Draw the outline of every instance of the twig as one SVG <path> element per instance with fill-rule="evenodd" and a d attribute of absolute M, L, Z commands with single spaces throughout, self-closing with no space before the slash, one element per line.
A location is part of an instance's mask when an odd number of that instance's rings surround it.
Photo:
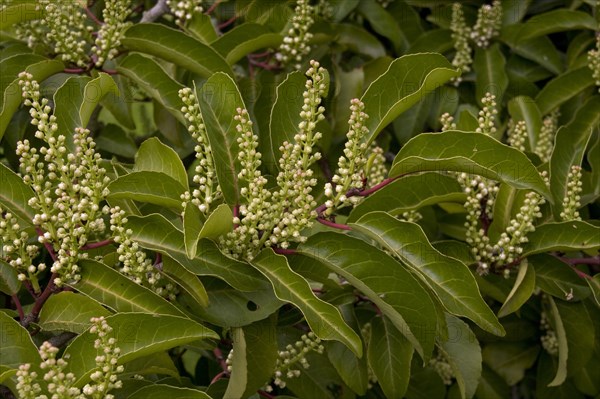
<path fill-rule="evenodd" d="M 117 75 L 120 73 L 116 70 L 110 69 L 104 69 L 101 71 L 110 75 Z"/>
<path fill-rule="evenodd" d="M 53 281 L 58 277 L 58 273 L 54 273 L 50 276 L 50 280 L 42 293 L 36 300 L 33 306 L 31 311 L 28 315 L 24 317 L 21 323 L 24 327 L 28 327 L 31 322 L 37 321 L 40 312 L 47 299 L 49 298 L 54 291 L 56 287 Z"/>
<path fill-rule="evenodd" d="M 211 385 L 216 382 L 222 378 L 226 377 L 228 373 L 227 371 L 222 371 L 216 375 L 211 381 L 209 385 Z"/>
<path fill-rule="evenodd" d="M 398 179 L 399 178 L 404 176 L 406 175 L 400 175 L 392 178 L 388 178 L 384 180 L 380 183 L 368 189 L 361 191 L 360 191 L 353 195 L 356 195 L 364 197 L 365 197 L 372 194 L 377 191 Z"/>
<path fill-rule="evenodd" d="M 210 15 L 216 8 L 222 0 L 215 0 L 213 4 L 209 7 L 205 13 L 206 15 Z"/>
<path fill-rule="evenodd" d="M 100 21 L 96 16 L 88 7 L 84 7 L 84 9 L 89 18 L 97 24 L 100 25 L 104 25 L 104 22 Z"/>
<path fill-rule="evenodd" d="M 111 239 L 106 239 L 108 240 L 98 241 L 100 242 L 89 243 L 80 248 L 82 250 L 88 250 L 103 247 L 109 245 L 113 243 L 113 240 Z"/>
<path fill-rule="evenodd" d="M 48 241 L 44 239 L 44 243 L 43 244 L 46 249 L 49 253 L 53 261 L 57 261 L 57 256 L 52 246 Z M 36 227 L 36 231 L 38 235 L 39 236 L 43 238 L 44 234 L 40 227 Z"/>
<path fill-rule="evenodd" d="M 232 24 L 237 18 L 237 16 L 235 15 L 228 20 L 218 25 L 218 29 L 220 29 L 220 30 Z"/>
<path fill-rule="evenodd" d="M 575 258 L 559 257 L 562 261 L 571 265 L 585 264 L 590 265 L 600 265 L 600 257 L 596 256 L 597 257 L 583 258 Z"/>
<path fill-rule="evenodd" d="M 338 229 L 343 230 L 349 231 L 352 230 L 348 225 L 344 224 L 336 223 L 320 217 L 316 219 L 318 220 L 317 221 L 326 226 Z"/>
<path fill-rule="evenodd" d="M 171 12 L 165 0 L 158 0 L 156 4 L 149 10 L 144 12 L 142 18 L 140 22 L 143 23 L 147 23 L 152 22 L 156 20 L 166 13 Z"/>
<path fill-rule="evenodd" d="M 25 316 L 24 313 L 22 306 L 18 297 L 16 294 L 12 294 L 11 296 L 16 308 L 17 312 L 18 312 L 20 321 L 22 322 Z"/>
<path fill-rule="evenodd" d="M 276 253 L 282 255 L 292 255 L 297 254 L 297 251 L 294 249 L 287 249 L 274 247 L 273 250 Z"/>

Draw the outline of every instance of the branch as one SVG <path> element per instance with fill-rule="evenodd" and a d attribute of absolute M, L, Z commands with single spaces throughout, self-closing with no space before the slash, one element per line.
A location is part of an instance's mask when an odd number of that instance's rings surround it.
<path fill-rule="evenodd" d="M 348 225 L 344 224 L 336 223 L 323 218 L 317 218 L 317 221 L 326 226 L 342 230 L 350 231 L 351 229 Z"/>
<path fill-rule="evenodd" d="M 56 287 L 54 281 L 58 276 L 57 272 L 52 274 L 48 283 L 41 295 L 37 297 L 35 302 L 30 313 L 26 316 L 25 316 L 21 322 L 22 326 L 26 328 L 28 327 L 30 323 L 37 321 L 40 312 L 47 299 L 49 298 L 54 291 Z"/>
<path fill-rule="evenodd" d="M 104 22 L 100 21 L 96 16 L 88 7 L 84 7 L 84 9 L 89 18 L 97 24 L 100 25 L 104 25 Z"/>
<path fill-rule="evenodd" d="M 80 248 L 82 250 L 88 250 L 103 247 L 109 245 L 113 243 L 113 241 L 112 239 L 108 239 L 99 242 L 95 242 L 87 244 Z"/>
<path fill-rule="evenodd" d="M 206 15 L 210 15 L 216 8 L 222 0 L 215 0 L 214 2 L 205 13 Z"/>
<path fill-rule="evenodd" d="M 294 249 L 287 249 L 274 247 L 273 250 L 276 253 L 282 255 L 293 255 L 297 253 L 298 252 Z"/>
<path fill-rule="evenodd" d="M 600 256 L 595 256 L 597 257 L 583 258 L 575 258 L 559 257 L 562 261 L 571 265 L 585 264 L 590 265 L 600 265 Z"/>
<path fill-rule="evenodd" d="M 16 308 L 19 315 L 19 318 L 21 322 L 22 322 L 25 316 L 24 313 L 22 306 L 18 297 L 16 294 L 11 295 L 11 296 Z"/>
<path fill-rule="evenodd" d="M 140 22 L 143 23 L 147 23 L 155 21 L 163 15 L 170 12 L 170 10 L 165 0 L 158 0 L 157 2 L 150 10 L 143 12 L 143 16 Z"/>

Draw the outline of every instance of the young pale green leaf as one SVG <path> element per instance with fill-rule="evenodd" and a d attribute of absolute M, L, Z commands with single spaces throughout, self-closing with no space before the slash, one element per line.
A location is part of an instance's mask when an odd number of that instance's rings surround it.
<path fill-rule="evenodd" d="M 8 295 L 13 295 L 17 294 L 21 287 L 21 283 L 18 278 L 18 273 L 16 269 L 3 260 L 0 259 L 0 292 L 4 293 Z"/>
<path fill-rule="evenodd" d="M 535 273 L 535 269 L 529 266 L 526 258 L 520 264 L 518 273 L 513 287 L 506 300 L 498 312 L 498 317 L 504 317 L 520 309 L 521 307 L 532 295 L 536 285 Z"/>
<path fill-rule="evenodd" d="M 44 305 L 40 314 L 39 320 L 39 324 L 42 329 L 46 331 L 68 331 L 80 334 L 87 330 L 91 324 L 90 318 L 95 317 L 108 316 L 112 314 L 96 301 L 88 296 L 65 291 L 51 296 Z"/>
<path fill-rule="evenodd" d="M 198 340 L 207 339 L 218 339 L 219 337 L 216 333 L 204 326 L 192 320 L 183 317 L 168 315 L 160 315 L 144 313 L 118 313 L 111 316 L 106 317 L 106 321 L 113 330 L 110 336 L 116 339 L 116 344 L 121 350 L 118 362 L 124 364 L 132 360 L 166 350 Z M 68 366 L 65 371 L 74 373 L 78 378 L 76 385 L 80 387 L 90 380 L 90 375 L 96 368 L 95 358 L 99 353 L 90 343 L 97 337 L 88 330 L 72 341 L 63 354 L 69 356 Z"/>
<path fill-rule="evenodd" d="M 132 239 L 139 243 L 142 247 L 156 251 L 165 252 L 189 271 L 197 275 L 208 275 L 217 277 L 224 280 L 233 287 L 242 291 L 254 291 L 268 284 L 259 272 L 247 264 L 233 259 L 222 254 L 214 242 L 207 239 L 200 240 L 199 249 L 195 258 L 191 260 L 187 258 L 185 248 L 183 233 L 163 216 L 158 214 L 152 214 L 142 217 L 129 215 L 126 227 L 132 229 Z"/>
<path fill-rule="evenodd" d="M 528 242 L 524 247 L 522 256 L 525 256 L 552 251 L 570 251 L 600 248 L 600 227 L 595 226 L 583 221 L 571 221 L 569 222 L 547 223 L 537 227 L 535 231 L 528 234 Z"/>
<path fill-rule="evenodd" d="M 179 285 L 179 290 L 183 290 L 186 292 L 195 300 L 197 305 L 206 307 L 208 304 L 208 295 L 205 288 L 200 280 L 197 276 L 186 269 L 173 259 L 166 255 L 162 255 L 162 273 Z"/>
<path fill-rule="evenodd" d="M 216 239 L 222 235 L 227 233 L 233 229 L 233 214 L 231 208 L 225 204 L 221 204 L 210 213 L 200 231 L 199 235 L 199 239 L 207 238 L 210 239 Z"/>
<path fill-rule="evenodd" d="M 567 71 L 548 82 L 536 96 L 535 100 L 542 115 L 548 114 L 553 110 L 557 108 L 589 87 L 594 86 L 591 69 L 586 66 L 581 68 Z"/>
<path fill-rule="evenodd" d="M 569 348 L 565 328 L 562 319 L 555 301 L 552 297 L 548 297 L 548 301 L 550 305 L 551 316 L 554 321 L 553 327 L 555 332 L 558 343 L 558 365 L 556 373 L 553 379 L 548 385 L 550 387 L 559 386 L 567 379 L 567 363 L 569 355 Z"/>
<path fill-rule="evenodd" d="M 188 399 L 212 399 L 209 395 L 204 392 L 195 389 L 158 384 L 146 386 L 141 388 L 127 398 L 130 399 L 163 399 L 167 398 Z"/>
<path fill-rule="evenodd" d="M 508 86 L 509 80 L 505 69 L 506 60 L 500 49 L 499 43 L 496 43 L 486 49 L 476 48 L 473 64 L 473 68 L 476 74 L 476 87 L 475 94 L 478 101 L 481 105 L 480 101 L 488 92 L 496 96 L 496 102 L 501 103 L 505 91 Z"/>
<path fill-rule="evenodd" d="M 124 46 L 131 51 L 136 51 L 164 59 L 203 77 L 207 78 L 216 72 L 222 72 L 234 76 L 230 67 L 220 54 L 210 47 L 181 31 L 170 28 L 164 24 L 135 24 L 126 31 L 121 41 Z"/>
<path fill-rule="evenodd" d="M 414 350 L 412 346 L 400 332 L 390 319 L 383 315 L 380 317 L 375 317 L 371 321 L 370 339 L 368 345 L 368 358 L 369 364 L 378 382 L 386 397 L 391 398 L 403 398 L 407 390 L 410 376 L 410 366 Z"/>
<path fill-rule="evenodd" d="M 172 304 L 150 290 L 132 281 L 117 271 L 102 263 L 90 259 L 86 259 L 79 262 L 80 270 L 81 280 L 72 286 L 73 288 L 108 307 L 118 312 L 144 312 L 150 314 L 161 314 L 168 315 L 183 316 L 183 313 Z"/>
<path fill-rule="evenodd" d="M 202 221 L 204 217 L 196 205 L 188 203 L 185 208 L 183 217 L 185 242 L 186 253 L 189 259 L 193 259 L 196 255 L 197 246 L 200 239 L 204 238 L 215 239 L 233 229 L 233 214 L 230 207 L 225 204 L 221 204 L 210 213 L 203 224 Z"/>
<path fill-rule="evenodd" d="M 5 3 L 0 11 L 0 31 L 6 31 L 14 25 L 20 23 L 42 18 L 42 10 L 37 1 L 22 1 L 20 2 Z"/>
<path fill-rule="evenodd" d="M 581 166 L 585 151 L 594 131 L 600 126 L 600 96 L 594 96 L 578 109 L 572 121 L 560 128 L 556 135 L 554 147 L 550 161 L 550 184 L 552 195 L 554 200 L 553 211 L 556 220 L 562 210 L 562 201 L 567 191 L 568 175 L 573 165 Z"/>
<path fill-rule="evenodd" d="M 187 21 L 183 28 L 193 36 L 202 42 L 208 45 L 218 39 L 218 35 L 212 22 L 211 16 L 203 13 L 193 13 L 191 19 Z"/>
<path fill-rule="evenodd" d="M 5 211 L 11 212 L 19 218 L 30 224 L 36 212 L 28 204 L 29 199 L 34 197 L 34 193 L 32 189 L 23 182 L 22 178 L 2 163 L 0 163 L 0 186 L 2 189 L 0 192 L 0 206 Z"/>
<path fill-rule="evenodd" d="M 247 55 L 263 48 L 277 48 L 281 43 L 283 38 L 280 34 L 272 32 L 265 26 L 249 22 L 240 25 L 227 32 L 211 43 L 211 47 L 223 57 L 229 65 L 233 65 Z"/>
<path fill-rule="evenodd" d="M 590 279 L 586 279 L 586 283 L 587 282 L 589 286 L 597 306 L 600 306 L 600 274 L 596 274 Z M 596 332 L 600 335 L 600 331 Z"/>
<path fill-rule="evenodd" d="M 119 90 L 115 81 L 111 76 L 105 73 L 99 73 L 98 77 L 88 82 L 84 88 L 83 99 L 79 111 L 80 126 L 84 128 L 87 126 L 96 107 L 105 97 L 111 94 L 110 101 L 113 102 L 119 97 Z"/>
<path fill-rule="evenodd" d="M 373 141 L 382 130 L 402 113 L 407 110 L 426 95 L 454 77 L 459 76 L 459 72 L 453 68 L 446 58 L 439 54 L 431 53 L 404 55 L 393 61 L 386 72 L 374 81 L 368 88 L 361 99 L 365 104 L 365 113 L 369 115 L 366 125 L 369 130 L 369 142 Z M 402 86 L 408 83 L 411 85 Z"/>
<path fill-rule="evenodd" d="M 22 364 L 28 363 L 32 364 L 34 369 L 37 369 L 37 365 L 41 362 L 37 347 L 32 340 L 28 331 L 24 328 L 14 319 L 4 312 L 0 311 L 0 331 L 2 331 L 2 345 L 0 345 L 0 365 L 12 369 L 16 369 Z"/>
<path fill-rule="evenodd" d="M 469 132 L 453 131 L 448 131 L 440 133 L 426 133 L 418 135 L 409 141 L 398 153 L 393 163 L 389 176 L 394 177 L 409 173 L 444 170 L 471 173 L 496 180 L 505 182 L 517 188 L 532 189 L 550 198 L 550 192 L 534 165 L 522 152 L 501 143 L 493 138 L 486 135 Z"/>
<path fill-rule="evenodd" d="M 5 381 L 7 381 L 12 377 L 16 375 L 17 371 L 17 369 L 13 369 L 3 365 L 0 365 L 0 384 L 5 384 Z"/>
<path fill-rule="evenodd" d="M 64 69 L 64 64 L 57 60 L 53 60 L 43 59 L 40 61 L 29 56 L 25 57 L 19 55 L 5 60 L 11 67 L 21 65 L 21 63 L 31 63 L 27 66 L 24 66 L 15 73 L 15 79 L 7 85 L 4 84 L 11 79 L 5 81 L 4 68 L 2 75 L 3 100 L 0 115 L 0 140 L 2 139 L 13 115 L 17 110 L 23 99 L 21 90 L 18 84 L 18 79 L 16 77 L 18 73 L 24 70 L 33 75 L 33 79 L 40 82 Z M 0 65 L 2 68 L 5 66 L 3 61 Z M 13 64 L 14 60 L 17 64 Z M 17 60 L 15 57 L 19 57 Z"/>
<path fill-rule="evenodd" d="M 536 148 L 542 124 L 542 115 L 536 103 L 532 98 L 525 96 L 519 96 L 511 99 L 508 103 L 508 108 L 510 116 L 515 122 L 520 121 L 525 121 L 527 128 L 528 140 L 526 148 L 530 150 Z"/>
<path fill-rule="evenodd" d="M 162 105 L 176 118 L 181 122 L 185 122 L 181 110 L 184 105 L 177 93 L 184 87 L 169 76 L 162 66 L 149 57 L 142 56 L 141 54 L 134 53 L 128 55 L 121 61 L 117 67 L 117 71 L 130 79 L 143 89 L 145 93 Z"/>
<path fill-rule="evenodd" d="M 531 367 L 535 362 L 540 351 L 540 347 L 525 341 L 520 341 L 516 342 L 494 342 L 485 345 L 482 352 L 484 363 L 501 376 L 508 385 L 512 386 L 520 382 L 525 377 L 525 371 Z"/>
<path fill-rule="evenodd" d="M 305 243 L 300 245 L 298 251 L 305 255 L 317 259 L 332 271 L 340 275 L 372 301 L 394 324 L 419 352 L 422 358 L 429 359 L 433 349 L 433 340 L 437 326 L 435 305 L 427 290 L 405 268 L 389 255 L 359 239 L 332 232 L 322 232 L 313 236 Z"/>
<path fill-rule="evenodd" d="M 454 316 L 446 314 L 446 320 L 448 328 L 449 339 L 442 343 L 439 348 L 446 356 L 457 380 L 460 391 L 463 398 L 471 398 L 474 396 L 481 377 L 482 369 L 482 360 L 481 349 L 477 338 L 466 323 Z"/>
<path fill-rule="evenodd" d="M 273 339 L 277 334 L 275 318 L 271 317 L 243 327 L 232 328 L 233 344 L 233 357 L 231 361 L 232 370 L 224 398 L 239 399 L 249 397 L 264 386 L 274 373 L 278 354 L 277 340 Z"/>
<path fill-rule="evenodd" d="M 188 259 L 193 259 L 196 255 L 197 247 L 199 239 L 198 237 L 203 226 L 202 219 L 203 221 L 203 215 L 197 206 L 191 202 L 188 202 L 185 207 L 183 213 L 183 227 L 185 250 Z"/>
<path fill-rule="evenodd" d="M 165 174 L 172 178 L 182 185 L 184 188 L 189 189 L 187 174 L 184 166 L 181 160 L 175 151 L 170 147 L 162 143 L 159 139 L 154 137 L 143 142 L 139 148 L 135 157 L 135 164 L 133 170 L 140 172 L 145 171 L 156 172 L 160 172 Z"/>
<path fill-rule="evenodd" d="M 536 284 L 543 292 L 551 295 L 557 298 L 564 299 L 571 298 L 574 300 L 580 300 L 585 298 L 591 294 L 587 284 L 568 264 L 553 256 L 548 254 L 540 254 L 528 257 L 529 266 L 535 269 Z"/>
<path fill-rule="evenodd" d="M 108 187 L 110 193 L 108 198 L 121 199 L 129 199 L 164 206 L 179 211 L 183 210 L 180 196 L 186 191 L 186 187 L 165 173 L 152 171 L 140 171 L 130 173 L 120 177 L 110 183 Z"/>
<path fill-rule="evenodd" d="M 426 173 L 421 175 L 409 176 L 398 179 L 371 195 L 353 209 L 347 220 L 347 223 L 354 222 L 369 212 L 378 211 L 384 211 L 392 215 L 396 215 L 408 210 L 415 209 L 428 205 L 444 202 L 455 202 L 464 203 L 465 196 L 461 187 L 455 179 L 451 177 L 437 173 Z"/>
<path fill-rule="evenodd" d="M 232 207 L 238 204 L 239 198 L 239 188 L 238 175 L 240 168 L 238 159 L 239 147 L 237 140 L 239 134 L 236 129 L 237 123 L 234 118 L 237 114 L 236 108 L 245 108 L 244 102 L 235 82 L 231 77 L 224 73 L 216 73 L 207 80 L 198 93 L 198 97 L 215 165 L 216 173 L 224 199 Z"/>
<path fill-rule="evenodd" d="M 589 13 L 562 8 L 541 14 L 532 17 L 522 24 L 516 24 L 503 32 L 503 36 L 513 39 L 525 40 L 554 33 L 578 29 L 588 29 L 594 31 L 598 29 L 598 24 Z"/>
<path fill-rule="evenodd" d="M 320 338 L 324 340 L 335 340 L 343 343 L 355 353 L 358 357 L 362 357 L 362 343 L 356 332 L 345 323 L 338 309 L 328 303 L 321 300 L 315 296 L 307 280 L 290 268 L 285 257 L 274 253 L 272 249 L 265 249 L 250 263 L 265 276 L 269 279 L 278 298 L 294 305 L 303 313 L 312 331 Z"/>
<path fill-rule="evenodd" d="M 476 323 L 483 329 L 497 335 L 505 335 L 504 329 L 494 314 L 482 298 L 475 279 L 465 264 L 453 258 L 444 255 L 436 250 L 429 242 L 421 227 L 414 223 L 401 221 L 384 212 L 371 212 L 350 225 L 380 243 L 411 269 L 434 291 L 446 309 L 455 315 L 467 317 Z"/>

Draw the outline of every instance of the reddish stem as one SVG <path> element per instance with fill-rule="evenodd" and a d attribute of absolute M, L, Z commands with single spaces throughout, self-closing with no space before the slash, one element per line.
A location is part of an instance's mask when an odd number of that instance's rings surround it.
<path fill-rule="evenodd" d="M 26 280 L 23 282 L 27 290 L 34 299 L 37 298 L 37 294 L 33 288 L 30 281 Z"/>
<path fill-rule="evenodd" d="M 110 75 L 118 75 L 119 73 L 118 71 L 110 69 L 104 69 L 101 71 Z"/>
<path fill-rule="evenodd" d="M 87 7 L 84 8 L 84 9 L 89 18 L 97 24 L 100 25 L 104 25 L 104 22 L 100 21 L 92 11 Z"/>
<path fill-rule="evenodd" d="M 261 396 L 261 397 L 269 399 L 275 399 L 276 397 L 267 393 L 267 392 L 260 390 L 256 392 Z"/>
<path fill-rule="evenodd" d="M 24 313 L 22 306 L 18 297 L 16 294 L 12 294 L 11 296 L 16 308 L 17 312 L 18 312 L 20 321 L 23 322 L 25 316 Z"/>
<path fill-rule="evenodd" d="M 207 10 L 205 13 L 206 15 L 210 15 L 216 8 L 222 0 L 216 0 Z"/>
<path fill-rule="evenodd" d="M 228 20 L 218 25 L 218 28 L 221 29 L 222 29 L 232 24 L 237 18 L 237 16 L 235 15 Z"/>
<path fill-rule="evenodd" d="M 577 273 L 579 277 L 586 279 L 593 279 L 593 277 L 582 271 L 578 269 L 572 265 L 570 265 L 573 270 Z"/>
<path fill-rule="evenodd" d="M 223 371 L 219 373 L 211 380 L 210 385 L 211 385 L 216 382 L 222 378 L 223 378 L 227 376 L 227 372 L 225 371 Z"/>
<path fill-rule="evenodd" d="M 62 71 L 65 73 L 74 74 L 80 74 L 86 72 L 86 69 L 80 68 L 66 68 Z"/>
<path fill-rule="evenodd" d="M 317 221 L 326 226 L 342 230 L 344 230 L 348 231 L 353 230 L 347 225 L 333 222 L 320 217 L 316 219 L 318 220 Z"/>
<path fill-rule="evenodd" d="M 88 250 L 103 247 L 109 245 L 113 243 L 113 241 L 112 239 L 109 239 L 98 242 L 90 243 L 89 243 L 80 248 L 82 250 Z"/>
<path fill-rule="evenodd" d="M 56 287 L 53 281 L 58 277 L 58 273 L 52 273 L 49 281 L 43 292 L 37 297 L 35 302 L 30 313 L 25 317 L 23 319 L 21 324 L 26 327 L 32 322 L 38 321 L 37 320 L 40 312 L 47 299 L 49 298 L 54 291 Z"/>
<path fill-rule="evenodd" d="M 363 197 L 370 195 L 375 192 L 391 183 L 399 178 L 404 176 L 405 175 L 401 175 L 392 178 L 388 178 L 384 180 L 378 184 L 368 189 L 359 192 L 354 194 L 355 195 Z"/>
<path fill-rule="evenodd" d="M 258 61 L 251 58 L 248 58 L 250 65 L 256 66 L 263 69 L 271 71 L 280 69 L 280 67 L 276 65 L 270 64 L 266 62 Z"/>
<path fill-rule="evenodd" d="M 573 258 L 561 257 L 560 259 L 564 262 L 569 264 L 572 265 L 584 264 L 591 265 L 600 265 L 600 257 L 582 258 Z"/>
<path fill-rule="evenodd" d="M 283 255 L 293 255 L 297 253 L 298 252 L 294 249 L 293 249 L 274 248 L 273 247 L 273 251 L 278 254 Z"/>
<path fill-rule="evenodd" d="M 222 352 L 220 348 L 217 347 L 213 349 L 213 353 L 215 356 L 215 357 L 219 363 L 223 371 L 223 372 L 227 373 L 227 365 L 224 357 Z"/>
<path fill-rule="evenodd" d="M 46 249 L 49 253 L 53 261 L 57 261 L 57 256 L 51 244 L 46 240 L 45 239 L 43 244 Z M 38 235 L 38 236 L 42 237 L 44 236 L 44 232 L 38 227 L 36 227 L 36 231 Z"/>

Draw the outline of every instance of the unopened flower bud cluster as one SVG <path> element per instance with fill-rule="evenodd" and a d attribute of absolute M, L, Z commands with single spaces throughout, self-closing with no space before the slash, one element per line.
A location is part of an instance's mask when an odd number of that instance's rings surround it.
<path fill-rule="evenodd" d="M 502 5 L 500 0 L 494 0 L 491 5 L 485 4 L 479 8 L 477 20 L 471 32 L 471 38 L 479 48 L 487 48 L 489 45 L 492 38 L 498 36 L 502 22 Z"/>
<path fill-rule="evenodd" d="M 321 340 L 312 332 L 301 336 L 300 340 L 292 344 L 287 345 L 284 351 L 279 351 L 279 355 L 277 360 L 273 384 L 282 389 L 286 387 L 286 379 L 296 378 L 300 376 L 302 369 L 306 369 L 310 367 L 306 357 L 309 352 L 313 351 L 320 354 L 324 353 L 324 347 L 321 343 Z M 268 384 L 265 391 L 272 392 L 272 387 Z"/>
<path fill-rule="evenodd" d="M 549 162 L 553 149 L 555 136 L 558 129 L 558 119 L 560 115 L 559 111 L 557 110 L 544 117 L 540 131 L 539 137 L 534 151 L 540 158 L 544 162 Z"/>
<path fill-rule="evenodd" d="M 34 136 L 47 144 L 38 149 L 32 147 L 28 140 L 18 141 L 16 153 L 20 158 L 20 165 L 23 181 L 31 187 L 36 195 L 29 200 L 29 205 L 37 212 L 32 221 L 40 230 L 39 243 L 52 246 L 57 257 L 51 268 L 51 272 L 59 275 L 53 282 L 59 286 L 66 282 L 76 282 L 79 278 L 77 260 L 88 256 L 79 249 L 87 243 L 89 237 L 103 233 L 105 229 L 103 215 L 109 212 L 107 208 L 101 208 L 100 204 L 108 194 L 107 186 L 110 181 L 101 165 L 101 156 L 95 152 L 95 144 L 87 129 L 77 128 L 73 135 L 73 153 L 68 150 L 65 136 L 56 134 L 58 125 L 46 98 L 40 99 L 39 84 L 26 72 L 19 74 L 19 84 L 23 90 L 24 104 L 30 108 L 31 122 L 37 129 Z"/>
<path fill-rule="evenodd" d="M 558 356 L 559 345 L 558 344 L 558 339 L 555 331 L 552 327 L 546 311 L 542 311 L 541 313 L 540 328 L 544 333 L 540 338 L 541 343 L 546 352 L 553 356 Z"/>
<path fill-rule="evenodd" d="M 365 155 L 367 148 L 366 137 L 369 131 L 365 124 L 368 116 L 364 111 L 364 105 L 359 99 L 353 99 L 350 106 L 351 114 L 349 121 L 349 130 L 347 134 L 347 140 L 345 144 L 344 155 L 339 158 L 337 172 L 332 178 L 331 183 L 326 183 L 325 188 L 325 196 L 327 197 L 325 215 L 331 215 L 335 209 L 348 205 L 355 205 L 360 201 L 360 197 L 354 196 L 347 197 L 347 192 L 352 189 L 361 189 L 365 185 L 364 166 L 368 163 Z"/>
<path fill-rule="evenodd" d="M 43 23 L 48 27 L 47 39 L 52 43 L 54 53 L 58 54 L 63 61 L 75 64 L 80 67 L 86 67 L 89 62 L 88 49 L 88 44 L 91 40 L 91 27 L 86 26 L 86 16 L 77 2 L 69 0 L 53 1 L 43 0 L 45 7 Z"/>
<path fill-rule="evenodd" d="M 452 17 L 450 27 L 454 48 L 456 52 L 452 61 L 452 65 L 460 69 L 461 73 L 466 73 L 470 71 L 473 60 L 471 55 L 472 51 L 469 41 L 471 34 L 471 30 L 467 25 L 465 20 L 463 8 L 461 3 L 454 3 L 452 7 Z M 458 77 L 452 79 L 456 86 L 462 81 L 462 77 Z"/>
<path fill-rule="evenodd" d="M 194 13 L 203 13 L 202 1 L 198 0 L 166 0 L 167 5 L 175 17 L 178 25 L 183 26 L 186 22 L 192 18 Z"/>
<path fill-rule="evenodd" d="M 581 220 L 578 210 L 581 206 L 581 197 L 580 195 L 582 191 L 582 168 L 577 165 L 573 165 L 568 173 L 566 191 L 562 204 L 563 209 L 560 215 L 561 219 L 565 221 Z"/>
<path fill-rule="evenodd" d="M 296 69 L 300 69 L 302 60 L 310 51 L 309 41 L 312 39 L 312 35 L 309 31 L 314 22 L 314 7 L 309 4 L 309 0 L 298 0 L 295 8 L 294 15 L 291 22 L 291 26 L 283 39 L 282 43 L 275 54 L 276 60 L 285 65 L 291 64 Z"/>
<path fill-rule="evenodd" d="M 596 32 L 596 48 L 588 52 L 588 66 L 592 71 L 596 86 L 598 86 L 598 90 L 600 91 L 600 33 Z"/>
<path fill-rule="evenodd" d="M 118 380 L 118 374 L 123 372 L 123 366 L 117 364 L 121 350 L 117 347 L 115 338 L 108 337 L 113 330 L 103 317 L 91 319 L 92 325 L 90 332 L 99 336 L 94 343 L 94 347 L 101 352 L 95 359 L 97 369 L 90 376 L 92 382 L 87 384 L 81 389 L 74 386 L 77 379 L 74 373 L 65 373 L 68 363 L 66 358 L 56 358 L 59 350 L 48 342 L 44 342 L 39 349 L 39 353 L 42 360 L 39 367 L 44 374 L 41 378 L 45 383 L 48 392 L 42 392 L 41 381 L 37 372 L 32 370 L 32 365 L 28 363 L 20 365 L 17 374 L 17 391 L 19 399 L 114 399 L 114 395 L 107 393 L 112 390 L 122 388 L 122 382 Z"/>
<path fill-rule="evenodd" d="M 220 195 L 220 189 L 217 183 L 213 157 L 211 148 L 202 116 L 197 96 L 191 88 L 184 88 L 179 91 L 179 96 L 184 104 L 181 110 L 187 122 L 188 130 L 197 143 L 195 150 L 197 162 L 193 181 L 198 184 L 198 188 L 189 193 L 185 193 L 182 198 L 183 202 L 183 209 L 189 200 L 197 206 L 203 214 L 207 214 L 215 198 Z"/>
<path fill-rule="evenodd" d="M 383 148 L 382 148 L 374 143 L 372 143 L 370 147 L 370 154 L 369 159 L 367 163 L 366 174 L 367 175 L 366 180 L 369 186 L 371 187 L 375 186 L 383 181 L 387 177 L 388 173 L 388 169 L 386 165 L 386 159 Z"/>
<path fill-rule="evenodd" d="M 429 366 L 433 368 L 440 377 L 445 385 L 452 385 L 455 376 L 451 366 L 445 354 L 438 350 L 436 357 L 432 357 L 429 361 Z"/>
<path fill-rule="evenodd" d="M 495 95 L 488 92 L 481 100 L 483 107 L 479 112 L 478 117 L 478 125 L 479 125 L 476 129 L 476 133 L 481 133 L 489 135 L 493 135 L 496 131 L 495 123 L 496 117 L 498 113 Z"/>
<path fill-rule="evenodd" d="M 103 17 L 104 23 L 100 28 L 92 51 L 97 57 L 95 62 L 96 66 L 101 66 L 105 61 L 113 59 L 118 53 L 117 49 L 121 44 L 121 39 L 125 30 L 132 24 L 125 21 L 131 11 L 131 0 L 106 0 L 103 12 Z"/>
<path fill-rule="evenodd" d="M 516 122 L 511 119 L 509 122 L 508 135 L 508 142 L 510 146 L 519 150 L 520 151 L 525 151 L 526 149 L 525 144 L 527 140 L 528 136 L 527 127 L 525 121 L 518 121 Z"/>
<path fill-rule="evenodd" d="M 454 120 L 453 116 L 446 112 L 441 115 L 440 120 L 442 126 L 441 127 L 441 131 L 443 132 L 451 130 L 456 130 L 457 126 Z"/>

